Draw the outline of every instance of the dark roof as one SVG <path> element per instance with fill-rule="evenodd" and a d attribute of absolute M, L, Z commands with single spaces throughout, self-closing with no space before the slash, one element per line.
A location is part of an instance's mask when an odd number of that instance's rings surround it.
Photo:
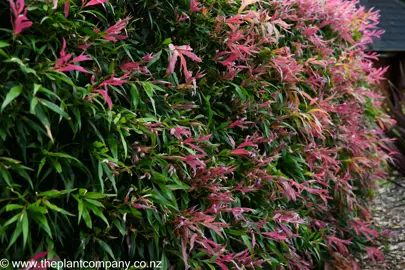
<path fill-rule="evenodd" d="M 405 51 L 405 1 L 397 0 L 360 0 L 360 4 L 368 9 L 373 8 L 376 10 L 380 10 L 380 22 L 379 27 L 386 31 L 385 32 L 380 39 L 376 39 L 372 46 L 372 50 L 379 51 Z"/>

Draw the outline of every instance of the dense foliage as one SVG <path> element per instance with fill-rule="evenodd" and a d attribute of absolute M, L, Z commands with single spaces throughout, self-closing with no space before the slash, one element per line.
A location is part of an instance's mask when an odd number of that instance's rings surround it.
<path fill-rule="evenodd" d="M 48 258 L 75 260 L 163 260 L 163 269 L 239 269 L 264 267 L 270 269 L 356 268 L 353 251 L 367 251 L 370 256 L 381 259 L 381 252 L 372 246 L 372 241 L 381 234 L 369 227 L 370 213 L 363 206 L 363 199 L 372 194 L 370 188 L 374 180 L 383 178 L 388 155 L 383 150 L 382 129 L 391 122 L 380 110 L 381 98 L 375 91 L 384 70 L 372 68 L 371 61 L 377 56 L 364 53 L 365 45 L 381 33 L 375 29 L 379 14 L 356 7 L 356 1 L 330 0 L 239 1 L 225 0 L 184 1 L 166 0 L 73 0 L 35 1 L 0 1 L 0 105 L 0 257 L 25 260 L 40 252 L 49 251 Z"/>

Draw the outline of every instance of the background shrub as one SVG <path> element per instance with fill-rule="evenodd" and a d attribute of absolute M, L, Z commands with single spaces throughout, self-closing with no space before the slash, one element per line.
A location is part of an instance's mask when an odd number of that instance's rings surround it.
<path fill-rule="evenodd" d="M 38 252 L 49 251 L 48 258 L 79 260 L 163 260 L 163 268 L 227 269 L 264 268 L 311 269 L 328 265 L 340 269 L 355 265 L 351 252 L 368 248 L 370 256 L 380 257 L 379 251 L 368 246 L 380 234 L 368 226 L 370 214 L 363 206 L 363 197 L 372 193 L 369 188 L 373 181 L 385 177 L 385 160 L 389 158 L 382 148 L 384 141 L 381 129 L 391 121 L 380 111 L 381 97 L 375 92 L 384 70 L 372 68 L 370 60 L 377 56 L 364 53 L 365 45 L 381 32 L 374 30 L 379 14 L 358 9 L 355 1 L 286 0 L 282 1 L 156 1 L 152 0 L 130 1 L 31 1 L 1 2 L 0 83 L 0 205 L 0 256 L 16 260 L 28 259 Z"/>

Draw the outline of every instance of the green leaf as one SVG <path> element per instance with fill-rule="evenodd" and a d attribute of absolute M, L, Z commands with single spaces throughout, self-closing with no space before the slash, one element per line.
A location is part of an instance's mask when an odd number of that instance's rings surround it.
<path fill-rule="evenodd" d="M 3 180 L 7 183 L 7 185 L 11 187 L 12 186 L 11 183 L 10 175 L 7 169 L 6 169 L 2 166 L 0 166 L 0 169 Z"/>
<path fill-rule="evenodd" d="M 83 201 L 79 199 L 77 199 L 75 195 L 74 196 L 78 201 L 78 224 L 80 224 L 80 221 L 83 214 L 84 206 Z"/>
<path fill-rule="evenodd" d="M 95 192 L 87 192 L 85 195 L 86 198 L 93 199 L 100 199 L 106 197 L 106 194 Z"/>
<path fill-rule="evenodd" d="M 11 224 L 15 222 L 21 217 L 21 213 L 19 213 L 17 214 L 10 219 L 5 222 L 2 226 L 0 230 L 0 235 L 2 235 L 6 228 Z"/>
<path fill-rule="evenodd" d="M 35 96 L 38 91 L 42 88 L 42 85 L 34 84 L 34 91 L 33 95 Z"/>
<path fill-rule="evenodd" d="M 36 203 L 33 203 L 28 205 L 27 210 L 29 210 L 31 212 L 40 213 L 44 214 L 48 213 L 47 208 L 40 206 Z"/>
<path fill-rule="evenodd" d="M 162 45 L 167 45 L 171 43 L 172 43 L 172 39 L 170 38 L 166 38 L 162 43 Z"/>
<path fill-rule="evenodd" d="M 45 191 L 38 194 L 37 196 L 49 197 L 53 198 L 61 196 L 65 194 L 71 193 L 72 192 L 76 190 L 77 189 L 69 189 L 67 190 L 61 190 L 63 191 L 53 190 Z"/>
<path fill-rule="evenodd" d="M 49 209 L 59 212 L 65 215 L 74 216 L 74 215 L 59 207 L 55 205 L 50 203 L 49 201 L 45 200 L 44 203 Z"/>
<path fill-rule="evenodd" d="M 62 171 L 62 168 L 61 164 L 56 160 L 57 159 L 49 158 L 49 160 L 53 167 L 58 173 L 62 173 L 63 169 Z"/>
<path fill-rule="evenodd" d="M 98 172 L 99 182 L 101 187 L 101 191 L 103 194 L 104 190 L 104 186 L 103 173 L 103 168 L 102 164 L 103 165 L 102 161 L 99 161 L 98 164 Z"/>
<path fill-rule="evenodd" d="M 12 211 L 18 209 L 24 208 L 24 206 L 17 204 L 8 204 L 6 207 L 6 211 L 9 212 L 7 211 Z"/>
<path fill-rule="evenodd" d="M 42 169 L 46 162 L 46 157 L 43 157 L 40 162 L 38 169 L 37 176 L 38 177 Z"/>
<path fill-rule="evenodd" d="M 88 208 L 83 207 L 83 214 L 82 212 L 83 218 L 87 227 L 91 229 L 92 227 L 92 223 L 90 215 L 87 209 Z"/>
<path fill-rule="evenodd" d="M 138 108 L 139 101 L 141 100 L 140 95 L 138 89 L 135 84 L 131 84 L 130 91 L 132 102 L 133 108 L 136 109 Z"/>
<path fill-rule="evenodd" d="M 22 211 L 24 212 L 21 214 L 25 215 L 23 217 L 22 223 L 23 239 L 23 247 L 25 248 L 27 242 L 29 231 L 29 223 L 28 216 L 26 211 Z"/>
<path fill-rule="evenodd" d="M 115 257 L 110 246 L 108 244 L 101 240 L 98 240 L 100 246 L 110 255 L 113 260 L 115 260 Z"/>
<path fill-rule="evenodd" d="M 95 207 L 91 209 L 94 214 L 99 217 L 105 222 L 107 226 L 110 226 L 108 221 L 106 217 L 104 215 L 101 210 Z"/>
<path fill-rule="evenodd" d="M 3 111 L 6 106 L 10 103 L 17 97 L 21 94 L 22 90 L 22 86 L 21 85 L 17 85 L 13 87 L 12 87 L 6 96 L 6 97 L 1 107 L 1 112 Z"/>
<path fill-rule="evenodd" d="M 53 238 L 51 230 L 48 223 L 47 219 L 44 214 L 40 213 L 39 214 L 31 215 L 31 216 L 35 221 L 48 235 L 51 239 Z"/>
<path fill-rule="evenodd" d="M 21 234 L 22 232 L 22 224 L 23 223 L 19 222 L 16 227 L 13 233 L 10 238 L 9 244 L 6 250 L 7 252 L 10 247 L 11 247 Z"/>
<path fill-rule="evenodd" d="M 120 232 L 122 236 L 125 236 L 127 233 L 124 227 L 118 219 L 114 219 L 113 222 L 113 223 Z"/>
<path fill-rule="evenodd" d="M 144 89 L 151 102 L 154 112 L 155 116 L 156 115 L 155 100 L 154 102 L 153 95 L 153 87 L 151 83 L 147 82 L 141 82 Z"/>
<path fill-rule="evenodd" d="M 0 55 L 4 56 L 5 58 L 9 59 L 10 56 L 9 55 L 5 53 L 3 49 L 0 49 Z"/>
<path fill-rule="evenodd" d="M 85 172 L 89 173 L 89 172 L 88 168 L 84 166 L 82 162 L 76 158 L 68 154 L 64 153 L 57 153 L 49 152 L 45 150 L 43 150 L 44 154 L 48 155 L 49 156 L 62 158 L 74 160 Z"/>
<path fill-rule="evenodd" d="M 121 131 L 120 129 L 119 132 L 121 140 L 124 150 L 124 155 L 126 159 L 127 156 L 127 151 L 128 153 L 127 144 L 124 136 Z"/>
<path fill-rule="evenodd" d="M 85 198 L 84 201 L 96 206 L 102 208 L 104 208 L 104 205 L 100 202 L 96 200 L 92 199 Z"/>
<path fill-rule="evenodd" d="M 70 119 L 69 115 L 65 112 L 59 107 L 53 103 L 48 101 L 44 99 L 39 99 L 38 97 L 38 100 L 39 102 L 47 107 L 53 111 L 57 113 L 66 119 Z"/>
<path fill-rule="evenodd" d="M 3 48 L 9 46 L 10 44 L 6 42 L 2 41 L 0 41 L 0 48 Z"/>
<path fill-rule="evenodd" d="M 40 80 L 40 79 L 37 74 L 36 71 L 30 68 L 25 64 L 23 63 L 21 59 L 14 57 L 13 57 L 9 59 L 4 61 L 5 62 L 13 63 L 17 63 L 20 67 L 20 68 L 25 74 L 29 74 L 30 73 L 34 75 Z"/>

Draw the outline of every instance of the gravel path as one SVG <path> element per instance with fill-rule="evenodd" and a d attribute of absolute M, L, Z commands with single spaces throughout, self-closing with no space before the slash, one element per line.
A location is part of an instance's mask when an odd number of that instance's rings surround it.
<path fill-rule="evenodd" d="M 370 204 L 370 208 L 374 214 L 373 223 L 376 227 L 382 230 L 387 229 L 394 233 L 389 237 L 386 247 L 381 242 L 379 248 L 385 253 L 386 264 L 379 263 L 375 264 L 369 260 L 367 260 L 367 253 L 360 260 L 360 270 L 405 270 L 405 189 L 388 183 L 380 186 L 374 199 Z M 403 179 L 394 176 L 395 181 L 405 187 L 405 178 Z"/>

